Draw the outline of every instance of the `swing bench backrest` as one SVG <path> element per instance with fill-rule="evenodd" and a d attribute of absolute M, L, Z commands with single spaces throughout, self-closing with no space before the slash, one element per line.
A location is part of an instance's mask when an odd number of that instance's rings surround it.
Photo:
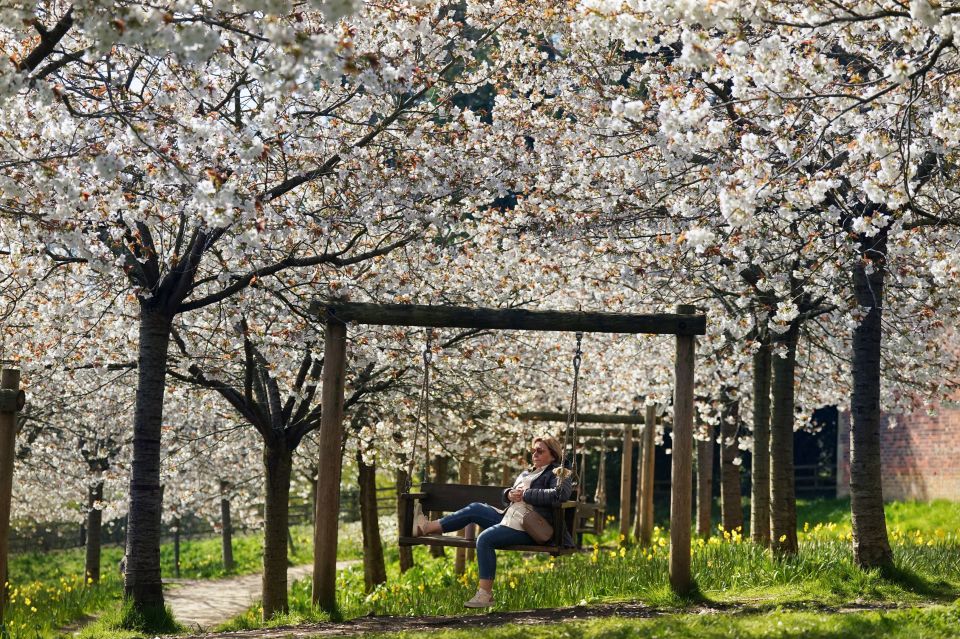
<path fill-rule="evenodd" d="M 415 538 L 412 534 L 414 503 L 419 502 L 424 513 L 447 513 L 456 511 L 474 502 L 486 503 L 496 508 L 503 508 L 502 496 L 507 487 L 458 484 L 425 483 L 421 484 L 419 492 L 405 493 L 400 496 L 401 503 L 399 544 L 403 546 L 424 545 L 452 546 L 470 548 L 475 547 L 475 540 L 462 537 L 432 535 Z M 554 506 L 552 524 L 554 528 L 554 537 L 546 545 L 534 545 L 512 546 L 503 549 L 531 552 L 548 552 L 555 555 L 573 553 L 575 549 L 563 546 L 563 539 L 565 530 L 572 530 L 576 520 L 577 502 L 572 500 Z"/>

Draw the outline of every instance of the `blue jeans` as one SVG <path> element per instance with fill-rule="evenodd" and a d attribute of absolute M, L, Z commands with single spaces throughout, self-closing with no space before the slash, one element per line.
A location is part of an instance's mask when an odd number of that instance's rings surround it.
<path fill-rule="evenodd" d="M 485 530 L 476 538 L 476 550 L 478 565 L 478 578 L 494 580 L 496 571 L 496 549 L 512 545 L 529 545 L 534 543 L 532 538 L 525 532 L 500 524 L 503 515 L 486 503 L 474 502 L 463 508 L 439 519 L 441 530 L 445 533 L 459 530 L 470 524 L 476 524 Z"/>

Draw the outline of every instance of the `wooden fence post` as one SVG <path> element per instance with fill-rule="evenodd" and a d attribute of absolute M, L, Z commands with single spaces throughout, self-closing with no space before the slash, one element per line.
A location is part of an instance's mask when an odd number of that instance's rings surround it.
<path fill-rule="evenodd" d="M 20 371 L 16 369 L 3 369 L 0 375 L 0 623 L 2 623 L 7 597 L 9 534 L 17 420 L 17 413 L 23 408 L 25 399 L 24 394 L 20 387 Z"/>
<path fill-rule="evenodd" d="M 687 594 L 691 588 L 691 563 L 690 559 L 691 543 L 692 495 L 692 467 L 694 392 L 695 335 L 677 334 L 676 339 L 675 382 L 674 397 L 674 419 L 672 441 L 672 459 L 669 576 L 672 589 L 679 594 Z M 694 306 L 678 305 L 677 314 L 693 315 L 696 311 Z"/>
<path fill-rule="evenodd" d="M 625 424 L 623 432 L 621 480 L 620 492 L 619 531 L 621 538 L 621 543 L 626 543 L 629 535 L 632 491 L 631 486 L 632 472 L 633 424 Z"/>
<path fill-rule="evenodd" d="M 335 319 L 329 319 L 326 323 L 324 362 L 322 377 L 322 409 L 319 442 L 319 455 L 314 542 L 313 603 L 325 611 L 336 612 L 336 572 L 340 487 L 342 463 L 341 450 L 343 426 L 344 381 L 346 366 L 346 324 Z"/>
<path fill-rule="evenodd" d="M 642 487 L 642 504 L 637 506 L 640 513 L 640 543 L 646 547 L 651 543 L 654 524 L 654 477 L 656 422 L 656 405 L 647 405 L 646 410 L 645 423 L 643 435 L 642 458 L 642 471 L 641 475 Z"/>

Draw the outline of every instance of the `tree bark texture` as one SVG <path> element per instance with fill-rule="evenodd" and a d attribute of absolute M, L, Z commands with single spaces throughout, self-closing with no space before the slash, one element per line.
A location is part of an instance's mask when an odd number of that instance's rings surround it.
<path fill-rule="evenodd" d="M 289 503 L 289 496 L 292 466 L 292 453 L 283 446 L 273 447 L 265 444 L 263 455 L 265 486 L 264 525 L 264 543 L 262 589 L 263 619 L 268 620 L 277 614 L 286 613 L 289 609 L 287 590 Z"/>
<path fill-rule="evenodd" d="M 180 554 L 181 530 L 180 532 L 181 523 L 179 517 L 175 517 L 172 522 L 174 542 L 174 572 L 175 578 L 180 578 Z"/>
<path fill-rule="evenodd" d="M 714 426 L 707 424 L 703 427 L 706 431 L 706 439 L 697 439 L 697 535 L 704 539 L 708 539 L 712 532 L 713 480 L 715 436 Z"/>
<path fill-rule="evenodd" d="M 739 443 L 740 417 L 739 412 L 739 400 L 732 400 L 725 398 L 722 414 L 720 431 L 721 437 L 721 517 L 724 530 L 729 532 L 738 531 L 742 533 L 744 520 L 741 491 L 741 465 L 734 463 L 740 454 Z"/>
<path fill-rule="evenodd" d="M 853 388 L 851 400 L 850 459 L 850 485 L 853 547 L 855 562 L 865 568 L 886 566 L 892 564 L 893 558 L 887 535 L 882 490 L 882 467 L 880 437 L 880 386 L 882 335 L 881 325 L 885 274 L 886 230 L 872 238 L 860 237 L 861 260 L 854 268 L 854 283 L 856 299 L 861 310 L 870 309 L 853 333 Z"/>
<path fill-rule="evenodd" d="M 234 569 L 234 562 L 232 546 L 232 525 L 229 494 L 229 483 L 221 480 L 220 485 L 221 500 L 220 504 L 221 508 L 221 526 L 222 560 L 225 572 L 232 572 Z"/>
<path fill-rule="evenodd" d="M 656 429 L 656 406 L 647 405 L 645 419 L 646 424 L 642 435 L 643 442 L 641 462 L 643 467 L 642 480 L 643 502 L 638 507 L 641 511 L 641 520 L 640 543 L 645 546 L 649 546 L 652 540 L 652 533 L 654 525 L 654 500 L 655 443 Z M 600 482 L 604 480 L 605 472 L 600 472 Z"/>
<path fill-rule="evenodd" d="M 459 466 L 459 472 L 458 481 L 462 484 L 473 484 L 473 478 L 477 472 L 474 468 L 474 464 L 462 459 Z M 455 555 L 455 562 L 454 571 L 457 576 L 464 575 L 466 564 L 472 557 L 467 548 L 457 548 Z M 470 539 L 475 538 L 475 525 L 471 524 L 457 532 L 458 536 Z M 469 452 L 466 457 L 470 457 Z"/>
<path fill-rule="evenodd" d="M 387 582 L 384 557 L 378 517 L 378 509 L 376 485 L 376 466 L 365 464 L 359 451 L 357 457 L 358 468 L 360 509 L 364 554 L 364 579 L 366 592 L 370 592 L 376 585 Z"/>
<path fill-rule="evenodd" d="M 753 438 L 751 496 L 751 540 L 764 547 L 770 547 L 770 411 L 771 359 L 769 339 L 760 339 L 761 346 L 753 356 L 753 413 L 754 417 Z"/>
<path fill-rule="evenodd" d="M 643 516 L 642 512 L 644 495 L 643 492 L 643 454 L 644 439 L 641 432 L 641 434 L 636 441 L 636 452 L 637 456 L 636 471 L 634 479 L 635 485 L 635 504 L 633 533 L 633 537 L 636 542 L 640 544 L 642 532 L 642 522 Z M 586 468 L 585 460 L 582 468 Z"/>
<path fill-rule="evenodd" d="M 786 356 L 772 355 L 772 404 L 770 449 L 771 493 L 771 547 L 777 554 L 795 554 L 798 550 L 796 530 L 796 509 L 794 467 L 794 390 L 797 340 L 800 326 L 795 321 L 786 332 L 773 338 L 773 346 L 783 346 L 786 350 Z"/>
<path fill-rule="evenodd" d="M 449 458 L 443 455 L 438 455 L 434 457 L 434 483 L 447 483 L 447 475 L 449 468 Z M 445 557 L 445 549 L 441 546 L 430 546 L 430 554 L 434 557 Z M 431 519 L 436 519 L 439 513 L 432 513 L 429 515 Z M 505 483 L 510 481 L 508 478 Z"/>
<path fill-rule="evenodd" d="M 620 544 L 627 543 L 629 534 L 632 492 L 631 487 L 632 476 L 633 438 L 633 427 L 629 425 L 624 425 L 621 455 L 621 473 L 619 519 Z"/>
<path fill-rule="evenodd" d="M 162 502 L 160 478 L 161 430 L 167 359 L 171 324 L 170 318 L 146 304 L 142 304 L 139 330 L 138 381 L 135 403 L 133 435 L 133 456 L 130 479 L 130 496 L 126 548 L 125 595 L 136 612 L 162 614 L 164 607 L 160 565 L 160 551 Z"/>
<path fill-rule="evenodd" d="M 406 488 L 408 484 L 408 473 L 403 469 L 396 470 L 397 502 L 397 516 L 399 521 L 400 514 L 403 510 L 404 502 L 400 500 L 400 495 Z M 399 554 L 399 564 L 400 572 L 403 573 L 410 569 L 414 566 L 412 547 L 408 546 L 400 546 L 398 550 Z"/>
<path fill-rule="evenodd" d="M 88 509 L 86 521 L 85 576 L 94 583 L 99 583 L 101 570 L 101 554 L 102 510 L 99 505 L 103 498 L 104 481 L 98 480 L 93 485 L 88 487 Z"/>
<path fill-rule="evenodd" d="M 10 521 L 12 498 L 14 470 L 16 455 L 16 437 L 17 427 L 16 402 L 0 407 L 0 578 L 3 584 L 9 583 L 9 566 L 8 562 Z M 20 389 L 20 371 L 16 369 L 4 369 L 0 373 L 0 384 L 3 393 L 9 397 Z M 0 586 L 0 625 L 3 621 L 8 599 L 7 587 Z"/>

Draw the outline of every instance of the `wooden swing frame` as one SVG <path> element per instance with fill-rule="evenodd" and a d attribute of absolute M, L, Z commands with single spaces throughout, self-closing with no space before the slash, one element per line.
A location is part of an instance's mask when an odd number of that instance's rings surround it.
<path fill-rule="evenodd" d="M 635 334 L 671 334 L 676 336 L 672 471 L 670 577 L 671 586 L 677 593 L 688 593 L 691 587 L 690 560 L 694 386 L 694 360 L 696 336 L 706 333 L 706 316 L 690 305 L 678 305 L 676 313 L 646 314 L 546 311 L 395 304 L 375 304 L 332 301 L 313 303 L 311 313 L 324 319 L 326 326 L 321 398 L 323 408 L 319 433 L 319 469 L 317 485 L 314 545 L 313 602 L 325 610 L 333 610 L 336 605 L 336 559 L 342 458 L 344 383 L 346 367 L 346 331 L 348 323 L 415 327 Z"/>

